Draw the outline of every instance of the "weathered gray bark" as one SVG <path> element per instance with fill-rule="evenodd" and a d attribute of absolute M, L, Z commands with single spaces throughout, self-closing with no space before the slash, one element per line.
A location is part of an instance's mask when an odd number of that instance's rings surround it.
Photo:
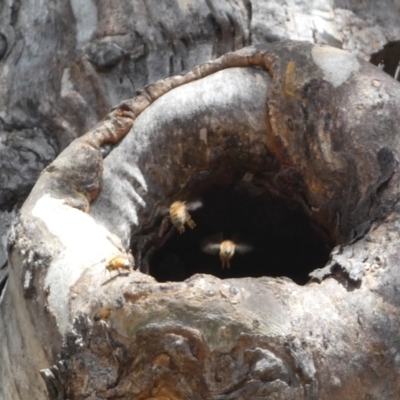
<path fill-rule="evenodd" d="M 65 1 L 58 2 L 55 9 L 52 3 L 42 2 L 40 6 L 32 2 L 23 2 L 7 0 L 0 4 L 0 85 L 1 89 L 0 106 L 0 293 L 8 274 L 5 264 L 7 259 L 6 248 L 6 234 L 16 209 L 26 196 L 43 167 L 49 164 L 58 152 L 65 147 L 75 138 L 81 135 L 106 114 L 112 106 L 124 99 L 132 97 L 137 89 L 160 78 L 190 70 L 196 64 L 218 56 L 230 50 L 235 50 L 249 44 L 286 38 L 298 39 L 317 42 L 345 48 L 367 59 L 389 42 L 399 40 L 400 36 L 397 20 L 399 14 L 398 5 L 381 3 L 373 4 L 354 2 L 317 2 L 301 4 L 257 1 L 221 2 L 215 1 L 190 3 L 186 2 L 171 2 L 167 5 L 163 2 L 121 1 L 117 3 Z M 396 277 L 392 270 L 395 266 L 396 250 L 396 218 L 392 217 L 390 224 L 385 228 L 381 228 L 361 240 L 358 248 L 351 247 L 336 251 L 327 269 L 315 272 L 314 276 L 318 279 L 323 279 L 333 272 L 338 273 L 344 268 L 344 276 L 350 275 L 350 282 L 356 282 L 356 287 L 366 269 L 368 270 L 358 291 L 346 293 L 333 281 L 327 280 L 322 289 L 326 291 L 328 300 L 316 296 L 310 284 L 305 290 L 286 283 L 281 295 L 293 300 L 284 314 L 293 315 L 291 309 L 297 301 L 310 307 L 302 314 L 297 310 L 300 320 L 314 321 L 310 302 L 314 304 L 319 298 L 328 313 L 337 324 L 344 316 L 329 308 L 329 303 L 341 308 L 340 300 L 332 303 L 329 292 L 338 291 L 337 297 L 349 295 L 348 304 L 343 313 L 349 310 L 359 317 L 357 321 L 363 329 L 369 331 L 377 326 L 376 336 L 383 335 L 385 342 L 378 336 L 375 343 L 370 336 L 364 347 L 354 347 L 354 352 L 365 355 L 364 359 L 358 354 L 355 362 L 349 351 L 339 364 L 343 369 L 341 374 L 332 376 L 331 385 L 327 384 L 327 389 L 318 388 L 319 396 L 327 398 L 346 396 L 355 398 L 354 390 L 361 398 L 365 392 L 376 393 L 376 397 L 396 398 L 398 393 L 395 379 L 386 386 L 387 381 L 381 379 L 378 384 L 374 376 L 364 370 L 364 365 L 372 362 L 371 367 L 391 378 L 397 375 L 396 365 L 398 345 L 395 341 L 395 334 L 389 339 L 385 338 L 397 329 L 395 318 L 397 311 L 397 304 L 391 292 L 396 290 Z M 61 246 L 58 242 L 51 248 L 54 239 L 53 234 L 48 235 L 43 233 L 42 227 L 38 230 L 51 249 L 43 249 L 43 253 L 30 252 L 29 239 L 21 259 L 27 260 L 24 264 L 28 271 L 15 269 L 7 285 L 7 290 L 1 294 L 1 327 L 2 337 L 9 339 L 1 342 L 2 359 L 0 385 L 0 394 L 6 398 L 46 398 L 44 382 L 38 376 L 38 370 L 48 367 L 55 362 L 60 350 L 62 335 L 73 321 L 75 312 L 65 313 L 53 321 L 56 306 L 40 308 L 46 303 L 45 296 L 56 297 L 58 286 L 48 293 L 41 293 L 43 282 L 37 282 L 40 266 L 47 265 L 55 250 Z M 317 204 L 320 200 L 309 204 L 309 211 L 315 221 L 325 226 L 334 240 L 345 242 L 347 237 L 361 237 L 374 220 L 389 214 L 391 205 L 396 201 L 392 198 L 383 200 L 377 207 L 378 198 L 386 193 L 386 183 L 396 167 L 397 152 L 395 143 L 391 143 L 388 137 L 379 138 L 383 132 L 392 133 L 397 122 L 395 108 L 390 114 L 367 112 L 371 109 L 377 111 L 390 100 L 381 93 L 382 98 L 371 96 L 371 103 L 366 106 L 363 102 L 367 101 L 368 96 L 364 98 L 365 92 L 369 87 L 360 92 L 360 82 L 355 96 L 351 91 L 351 99 L 358 104 L 354 111 L 356 115 L 370 116 L 371 120 L 364 120 L 360 126 L 368 127 L 367 132 L 359 132 L 360 136 L 365 135 L 373 139 L 359 148 L 358 137 L 345 135 L 339 140 L 333 139 L 332 144 L 335 153 L 338 145 L 349 146 L 353 152 L 350 158 L 343 160 L 329 157 L 324 159 L 334 167 L 337 186 L 332 187 L 332 193 L 336 194 L 330 204 L 320 209 Z M 314 369 L 305 357 L 310 355 L 299 356 L 289 350 L 285 353 L 276 351 L 283 361 L 275 361 L 276 356 L 270 354 L 271 345 L 257 344 L 262 350 L 252 350 L 251 340 L 247 343 L 238 341 L 237 349 L 242 348 L 244 352 L 253 354 L 250 358 L 242 357 L 239 350 L 234 354 L 227 356 L 237 338 L 233 338 L 230 343 L 227 338 L 226 354 L 222 358 L 216 355 L 220 350 L 215 350 L 207 340 L 204 348 L 210 346 L 214 359 L 225 365 L 235 365 L 241 360 L 246 360 L 243 365 L 252 373 L 246 375 L 266 382 L 276 376 L 281 377 L 281 381 L 288 383 L 295 382 L 288 390 L 286 386 L 281 391 L 289 390 L 293 392 L 296 399 L 302 387 L 312 387 L 315 391 L 315 383 L 320 377 L 318 371 L 311 386 L 306 385 Z M 139 226 L 133 226 L 123 218 L 121 226 L 115 227 L 112 220 L 118 216 L 117 212 L 104 216 L 104 205 L 115 202 L 115 196 L 101 195 L 92 209 L 92 215 L 101 220 L 113 231 L 121 235 L 122 244 L 116 238 L 109 240 L 112 235 L 103 231 L 92 228 L 92 221 L 88 219 L 88 232 L 95 236 L 91 247 L 87 245 L 85 234 L 81 242 L 86 250 L 76 249 L 67 253 L 71 255 L 71 259 L 62 259 L 61 264 L 71 263 L 76 266 L 73 273 L 68 270 L 65 288 L 78 277 L 87 266 L 91 266 L 103 276 L 104 263 L 100 254 L 102 250 L 106 256 L 119 253 L 130 240 L 129 235 L 140 232 L 142 222 L 146 219 L 146 224 L 156 224 L 155 214 L 151 212 L 147 216 L 148 208 L 137 208 Z M 157 182 L 146 196 L 147 204 L 153 204 L 162 199 L 165 203 L 178 183 L 164 172 L 165 163 L 160 168 L 151 159 L 150 178 Z M 119 305 L 121 300 L 112 294 L 105 304 L 100 290 L 82 310 L 91 318 L 98 308 Z M 322 343 L 326 348 L 336 338 L 330 334 L 331 322 L 320 319 L 315 324 L 321 324 L 317 333 L 312 334 L 319 338 L 315 341 L 317 349 Z M 217 373 L 218 387 L 208 381 L 201 395 L 206 397 L 222 393 L 227 386 L 222 373 Z M 324 184 L 332 178 L 331 173 L 320 177 L 319 168 L 312 172 L 305 173 L 303 165 L 301 174 L 306 183 L 302 189 L 306 194 L 310 185 L 315 185 L 313 173 L 317 172 L 319 182 Z M 181 291 L 190 290 L 196 279 L 187 284 L 161 285 L 156 287 L 168 292 L 167 299 L 175 295 L 175 290 Z M 158 123 L 176 127 L 176 121 L 168 123 L 169 114 L 163 105 L 162 112 L 151 114 L 144 114 L 141 118 L 148 123 L 166 113 L 166 118 Z M 270 162 L 269 153 L 265 154 L 258 145 L 245 149 L 252 154 L 258 154 L 260 165 L 251 167 L 258 171 L 263 161 Z M 243 79 L 250 84 L 255 77 L 264 82 L 260 87 L 269 87 L 268 78 L 261 73 L 245 72 Z M 37 233 L 34 227 L 21 224 L 16 229 L 18 238 L 28 237 Z M 106 166 L 111 163 L 114 151 L 106 158 L 105 187 L 110 188 L 111 195 L 115 189 L 108 183 L 115 172 Z M 238 78 L 228 74 L 223 78 L 232 83 L 224 86 L 230 94 L 241 88 Z M 88 204 L 80 197 L 74 199 L 76 187 L 72 187 L 72 195 L 66 203 L 86 210 Z M 292 170 L 284 170 L 280 180 L 274 183 L 282 183 L 275 191 L 286 190 L 285 184 L 287 179 L 293 183 Z M 318 138 L 309 145 L 310 152 L 316 150 L 321 127 L 328 120 L 324 119 L 314 131 L 307 126 L 306 132 L 317 132 Z M 222 296 L 230 307 L 229 291 L 219 280 L 208 285 L 217 285 Z M 261 309 L 262 318 L 253 318 L 258 321 L 263 320 L 274 325 L 276 316 L 271 313 L 267 310 Z M 102 324 L 93 326 L 87 336 L 76 329 L 84 342 L 104 328 Z M 154 365 L 161 365 L 160 374 L 167 373 L 161 368 L 166 365 L 171 366 L 171 355 L 159 359 Z M 242 314 L 246 323 L 243 332 L 254 329 L 252 323 L 246 320 L 250 312 L 246 309 Z M 151 290 L 158 292 L 150 278 L 132 275 L 132 281 L 139 279 L 151 284 Z M 112 329 L 120 322 L 113 311 L 110 315 L 108 323 Z M 326 362 L 320 364 L 314 359 L 313 363 L 317 371 L 324 370 L 321 364 L 328 365 L 334 362 L 328 357 Z M 241 293 L 249 293 L 246 282 L 235 281 L 234 285 L 240 287 Z M 143 384 L 143 396 L 147 396 L 147 388 L 155 384 L 139 377 Z M 245 128 L 239 120 L 234 125 L 236 135 L 240 136 Z M 306 373 L 283 370 L 292 365 L 295 358 L 299 371 L 311 371 Z M 90 277 L 90 286 L 95 290 L 100 283 L 96 281 L 105 277 Z M 71 224 L 83 224 L 80 213 L 77 221 L 73 218 L 78 214 L 72 211 Z M 309 343 L 311 338 L 303 332 L 303 336 L 296 333 L 292 335 Z M 115 330 L 103 334 L 110 339 L 113 347 Z M 99 179 L 99 172 L 95 168 L 88 180 Z M 71 370 L 67 370 L 60 379 L 69 382 Z M 211 91 L 216 84 L 204 83 L 204 90 Z M 88 391 L 94 386 L 104 388 L 104 382 L 89 384 Z M 14 265 L 21 265 L 17 250 L 14 255 Z M 285 385 L 275 381 L 269 388 L 256 390 L 274 390 L 274 386 Z M 63 214 L 57 204 L 56 211 L 56 222 Z M 375 145 L 383 139 L 387 144 L 376 150 Z M 178 178 L 183 180 L 192 172 L 188 166 L 185 174 Z M 344 278 L 336 277 L 350 290 L 352 289 Z M 212 278 L 198 278 L 200 285 L 208 286 L 204 282 Z M 172 332 L 168 338 L 191 333 Z M 262 326 L 263 333 L 270 335 L 269 327 Z M 59 183 L 61 190 L 61 198 L 65 198 L 63 184 Z M 396 102 L 397 94 L 390 93 L 391 101 Z M 67 206 L 66 219 L 70 219 L 71 209 Z M 163 194 L 157 198 L 153 196 L 160 188 Z M 356 319 L 345 319 L 346 323 L 356 324 Z M 259 136 L 259 131 L 252 123 L 247 122 Z M 357 170 L 362 178 L 350 179 L 354 175 Z M 148 132 L 135 123 L 135 130 Z M 184 119 L 185 102 L 179 115 Z M 345 192 L 350 187 L 356 192 L 358 187 L 359 193 Z M 240 398 L 233 388 L 232 398 Z M 253 394 L 241 394 L 245 398 L 257 396 Z M 283 319 L 280 333 L 284 332 L 285 320 Z M 40 198 L 42 194 L 39 185 L 36 192 Z M 231 148 L 232 156 L 236 157 L 238 152 Z M 215 126 L 207 126 L 207 135 Z M 207 146 L 211 148 L 215 144 L 211 139 Z M 276 281 L 267 282 L 276 289 Z M 371 288 L 377 293 L 377 297 L 367 290 Z M 347 181 L 343 183 L 342 173 L 348 177 Z M 373 132 L 374 123 L 379 123 L 379 127 Z M 232 118 L 231 111 L 227 111 L 227 119 Z M 318 108 L 319 97 L 312 107 Z M 117 354 L 123 348 L 117 343 Z M 312 356 L 318 359 L 319 353 L 315 351 Z M 364 244 L 368 250 L 364 252 L 360 250 Z M 343 67 L 340 65 L 333 68 L 333 72 Z M 61 289 L 60 296 L 65 299 L 65 293 Z M 324 148 L 324 158 L 330 152 Z M 95 258 L 91 249 L 99 252 Z M 353 159 L 362 160 L 361 164 L 355 163 Z M 255 116 L 261 109 L 251 111 Z M 52 187 L 51 194 L 60 189 Z M 308 89 L 312 93 L 315 88 L 311 85 Z M 192 109 L 188 107 L 186 112 L 189 116 Z M 224 107 L 238 107 L 226 103 Z M 266 301 L 266 308 L 274 299 Z M 365 86 L 366 75 L 361 76 Z M 353 103 L 346 108 L 354 110 Z M 38 304 L 32 303 L 38 295 Z M 299 323 L 298 330 L 306 328 Z M 211 366 L 216 364 L 205 364 L 204 369 Z M 69 176 L 66 180 L 68 186 L 71 182 Z M 121 288 L 117 285 L 114 290 L 118 292 Z M 78 301 L 75 310 L 81 309 Z M 171 165 L 172 170 L 177 170 L 176 165 Z M 135 186 L 142 196 L 140 186 Z M 187 191 L 182 193 L 185 197 L 191 191 Z M 324 103 L 329 110 L 331 103 Z M 113 211 L 119 210 L 118 202 Z M 59 228 L 63 229 L 63 223 L 59 222 Z M 162 305 L 164 293 L 159 299 Z M 267 99 L 260 100 L 258 107 Z M 223 110 L 217 107 L 217 111 L 222 114 Z M 137 296 L 135 292 L 126 297 Z M 379 321 L 376 313 L 382 314 Z M 127 148 L 119 152 L 130 152 Z M 65 170 L 70 170 L 70 166 L 64 166 Z M 364 373 L 354 372 L 357 368 Z M 64 179 L 64 172 L 58 176 Z M 263 182 L 271 188 L 270 182 Z M 347 368 L 349 363 L 355 369 Z M 241 391 L 246 385 L 244 379 Z M 338 164 L 342 169 L 337 173 Z M 52 282 L 58 279 L 57 273 Z M 245 101 L 239 96 L 241 104 Z M 127 229 L 124 237 L 123 227 Z M 35 293 L 36 286 L 41 289 Z M 76 391 L 81 390 L 78 383 Z M 100 252 L 101 243 L 105 244 Z M 269 149 L 270 143 L 264 143 Z M 387 366 L 387 370 L 378 369 Z M 168 389 L 161 389 L 159 394 Z M 364 306 L 359 303 L 362 298 Z M 81 357 L 77 351 L 76 358 Z M 92 188 L 87 192 L 94 193 Z M 259 303 L 252 298 L 251 302 Z M 289 115 L 293 111 L 290 106 Z M 344 197 L 347 207 L 342 201 Z M 20 242 L 18 246 L 26 246 Z M 305 393 L 305 397 L 313 395 Z M 127 120 L 131 119 L 128 112 Z M 356 144 L 355 149 L 350 143 Z M 386 290 L 381 289 L 387 284 Z M 255 306 L 251 305 L 252 313 Z M 231 129 L 228 124 L 225 129 Z M 67 349 L 64 355 L 71 351 Z M 378 363 L 379 356 L 382 363 Z M 201 135 L 204 139 L 204 130 Z M 100 359 L 104 356 L 99 353 Z M 270 341 L 275 345 L 274 339 Z M 335 104 L 335 99 L 330 100 Z M 196 132 L 194 124 L 192 128 Z"/>
<path fill-rule="evenodd" d="M 162 78 L 187 71 L 196 65 L 247 45 L 287 38 L 322 43 L 346 49 L 366 59 L 380 50 L 389 42 L 400 40 L 400 29 L 398 25 L 399 5 L 395 2 L 372 3 L 353 1 L 255 1 L 175 1 L 163 2 L 143 0 L 110 2 L 66 0 L 58 1 L 56 7 L 50 2 L 41 2 L 40 6 L 33 1 L 5 0 L 0 5 L 0 194 L 0 219 L 6 223 L 0 225 L 0 265 L 4 264 L 7 258 L 4 244 L 11 218 L 10 211 L 22 203 L 43 168 L 76 137 L 80 136 L 106 115 L 110 108 L 124 99 L 132 97 L 138 88 Z"/>
<path fill-rule="evenodd" d="M 400 148 L 397 129 L 400 84 L 375 67 L 341 50 L 304 43 L 283 42 L 259 48 L 247 48 L 195 69 L 187 75 L 158 82 L 116 108 L 109 117 L 79 139 L 75 140 L 42 174 L 23 207 L 11 241 L 10 307 L 2 308 L 3 320 L 33 324 L 20 332 L 30 335 L 23 352 L 11 346 L 14 363 L 2 372 L 10 386 L 6 395 L 13 399 L 12 385 L 19 389 L 16 398 L 45 396 L 36 372 L 41 368 L 51 398 L 220 399 L 243 399 L 266 398 L 288 399 L 397 398 L 400 392 L 398 357 L 399 304 L 397 298 L 398 228 L 398 161 Z M 338 245 L 324 270 L 313 272 L 314 281 L 301 288 L 288 279 L 258 278 L 220 280 L 209 275 L 197 275 L 184 282 L 160 284 L 139 272 L 108 279 L 103 273 L 107 260 L 124 253 L 143 230 L 158 232 L 160 219 L 153 210 L 177 197 L 186 200 L 196 186 L 227 180 L 233 164 L 241 171 L 256 175 L 274 170 L 277 179 L 265 179 L 264 186 L 307 207 L 310 219 L 324 228 Z M 102 163 L 102 145 L 121 142 L 112 150 Z M 32 379 L 37 386 L 25 391 Z M 10 326 L 6 334 L 10 341 L 13 330 Z M 27 369 L 20 369 L 24 355 Z"/>

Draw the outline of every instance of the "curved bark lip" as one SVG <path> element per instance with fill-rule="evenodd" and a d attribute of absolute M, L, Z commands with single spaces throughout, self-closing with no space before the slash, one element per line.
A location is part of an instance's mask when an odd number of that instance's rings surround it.
<path fill-rule="evenodd" d="M 260 170 L 260 165 L 273 155 L 283 162 L 297 157 L 290 153 L 293 144 L 283 143 L 284 151 L 275 145 L 278 137 L 285 141 L 292 135 L 293 123 L 286 125 L 287 132 L 279 131 L 281 115 L 275 114 L 274 109 L 280 100 L 284 109 L 291 99 L 282 101 L 275 93 L 284 81 L 283 93 L 291 92 L 294 99 L 307 100 L 307 94 L 300 94 L 301 87 L 314 79 L 327 79 L 336 88 L 351 80 L 351 72 L 359 69 L 359 62 L 347 53 L 325 47 L 285 42 L 273 46 L 264 53 L 253 47 L 241 50 L 191 72 L 185 77 L 170 78 L 145 88 L 137 97 L 115 109 L 104 121 L 83 137 L 77 140 L 68 148 L 43 173 L 22 211 L 22 215 L 42 220 L 61 246 L 61 257 L 54 256 L 44 286 L 51 287 L 49 298 L 53 309 L 59 309 L 58 323 L 64 333 L 68 325 L 68 316 L 61 311 L 63 301 L 68 298 L 69 288 L 89 265 L 96 270 L 102 270 L 111 259 L 127 252 L 132 239 L 149 220 L 159 204 L 177 196 L 186 198 L 188 182 L 193 186 L 193 176 L 202 171 L 212 170 L 214 159 L 218 158 L 221 145 L 213 135 L 224 139 L 230 133 L 237 138 L 236 148 L 225 147 L 221 150 L 231 157 L 243 158 L 239 147 L 248 144 L 260 143 L 266 149 L 253 166 L 251 161 L 242 162 L 244 172 Z M 268 84 L 267 74 L 257 71 L 248 74 L 247 85 L 239 82 L 247 76 L 243 71 L 234 69 L 215 72 L 228 66 L 249 65 L 253 63 L 266 65 L 274 80 Z M 129 135 L 105 159 L 105 169 L 102 175 L 100 149 L 103 143 L 119 141 L 130 128 L 137 113 L 136 109 L 145 111 L 139 115 Z M 318 203 L 321 199 L 321 188 L 315 186 L 317 198 L 308 187 L 308 206 L 324 215 Z M 330 61 L 335 60 L 339 51 L 343 64 L 348 64 L 347 73 L 332 75 Z M 311 51 L 312 59 L 322 70 L 316 68 L 295 51 Z M 102 179 L 101 193 L 92 204 L 90 213 L 94 219 L 78 210 L 89 210 L 88 201 L 98 193 Z M 63 264 L 76 266 L 69 273 L 61 272 Z M 245 149 L 248 158 L 258 156 L 250 146 Z M 241 108 L 227 121 L 235 104 L 240 104 Z M 179 86 L 186 81 L 190 81 L 215 73 L 189 85 Z M 161 129 L 171 132 L 169 139 L 157 133 Z M 203 82 L 208 80 L 213 91 L 202 88 Z M 185 151 L 189 151 L 190 160 L 181 161 Z M 330 274 L 315 272 L 314 279 Z M 166 152 L 159 151 L 162 145 L 170 146 Z M 352 280 L 359 281 L 359 274 L 353 275 Z M 252 95 L 260 102 L 256 107 Z M 188 110 L 185 117 L 179 110 Z M 270 121 L 264 114 L 267 109 Z M 291 121 L 296 119 L 296 109 Z M 299 63 L 305 64 L 300 71 Z M 185 136 L 184 129 L 191 132 Z M 323 155 L 328 149 L 322 148 Z M 200 156 L 193 154 L 194 149 Z"/>
<path fill-rule="evenodd" d="M 278 358 L 293 357 L 298 372 L 290 371 L 305 385 L 315 381 L 316 369 L 313 359 L 293 337 L 300 333 L 302 313 L 295 301 L 301 299 L 313 310 L 312 297 L 317 291 L 319 300 L 331 311 L 337 329 L 344 329 L 341 312 L 333 307 L 333 290 L 351 290 L 355 288 L 336 286 L 336 281 L 328 280 L 325 285 L 310 284 L 303 288 L 283 279 L 262 278 L 221 281 L 213 277 L 198 275 L 182 283 L 157 284 L 152 277 L 136 272 L 104 280 L 105 268 L 115 256 L 126 256 L 131 239 L 150 222 L 159 203 L 179 196 L 188 197 L 188 188 L 193 187 L 192 174 L 220 156 L 222 146 L 215 137 L 237 137 L 237 141 L 228 140 L 223 152 L 240 161 L 241 165 L 257 170 L 272 153 L 285 168 L 284 178 L 292 184 L 301 181 L 300 189 L 307 197 L 306 205 L 317 222 L 325 221 L 333 237 L 350 240 L 362 237 L 371 225 L 372 213 L 377 221 L 391 211 L 398 198 L 398 192 L 391 179 L 397 172 L 397 146 L 394 138 L 392 147 L 375 133 L 382 121 L 376 110 L 376 84 L 366 90 L 363 79 L 380 80 L 388 93 L 399 96 L 386 76 L 358 60 L 363 80 L 351 72 L 341 84 L 325 79 L 326 68 L 322 71 L 311 55 L 314 46 L 305 43 L 281 42 L 263 49 L 251 48 L 227 55 L 182 77 L 171 78 L 148 87 L 136 97 L 115 110 L 100 124 L 65 150 L 54 163 L 44 171 L 21 211 L 21 222 L 28 233 L 38 235 L 16 243 L 11 252 L 18 252 L 28 260 L 12 269 L 18 278 L 26 281 L 25 290 L 34 287 L 47 295 L 40 299 L 55 316 L 58 330 L 64 335 L 68 332 L 79 332 L 82 316 L 104 321 L 122 337 L 137 338 L 163 319 L 160 325 L 191 326 L 202 334 L 211 350 L 227 344 L 232 347 L 246 335 L 287 340 L 285 353 L 277 349 Z M 337 249 L 321 279 L 333 273 L 332 268 L 339 266 L 351 281 L 360 282 L 366 266 L 373 263 L 366 250 L 351 255 L 356 246 L 365 246 L 364 240 Z M 105 143 L 117 143 L 130 131 L 129 135 L 105 158 L 103 175 L 101 147 Z M 169 133 L 169 159 L 163 158 L 160 150 L 164 137 L 156 134 L 164 128 Z M 263 143 L 267 151 L 258 158 L 257 147 L 247 147 L 245 153 L 252 155 L 243 161 L 241 149 L 246 143 Z M 265 65 L 270 73 L 257 69 L 233 69 L 217 72 L 223 68 L 251 65 Z M 188 111 L 184 122 L 192 118 L 192 125 L 179 126 L 182 103 Z M 362 109 L 354 104 L 354 91 L 365 95 Z M 333 157 L 343 156 L 343 164 L 328 162 L 325 156 L 330 151 Z M 184 159 L 186 149 L 201 153 L 201 157 Z M 360 293 L 353 294 L 352 301 L 367 293 L 367 288 L 358 286 Z M 386 109 L 378 111 L 388 116 L 395 104 L 388 102 Z M 184 129 L 192 130 L 185 143 L 181 141 Z M 233 308 L 238 319 L 223 318 Z M 240 106 L 232 116 L 231 107 L 239 98 Z M 357 114 L 357 118 L 347 117 L 348 107 Z M 349 70 L 355 71 L 354 59 L 350 57 Z M 166 301 L 170 306 L 171 315 L 164 314 Z M 194 319 L 197 313 L 204 313 L 204 321 Z M 127 207 L 121 207 L 121 200 L 133 202 Z M 225 327 L 216 334 L 215 324 Z M 192 114 L 190 108 L 205 105 Z M 353 151 L 359 164 L 350 158 Z M 362 137 L 360 123 L 367 132 Z M 178 297 L 186 291 L 190 298 Z M 169 90 L 186 82 L 190 84 Z M 88 203 L 94 199 L 90 212 Z M 216 308 L 214 298 L 220 301 Z M 220 78 L 226 83 L 219 86 Z"/>
<path fill-rule="evenodd" d="M 173 198 L 175 193 L 186 193 L 181 188 L 193 184 L 193 178 L 201 171 L 213 168 L 214 158 L 220 157 L 209 151 L 210 144 L 225 140 L 227 136 L 239 138 L 235 148 L 231 144 L 222 152 L 241 157 L 245 155 L 245 166 L 251 167 L 249 160 L 254 155 L 255 160 L 253 168 L 257 168 L 268 154 L 259 154 L 259 148 L 252 149 L 251 143 L 261 143 L 265 149 L 265 114 L 269 78 L 266 72 L 255 70 L 232 69 L 209 76 L 204 82 L 200 81 L 178 88 L 162 97 L 136 119 L 135 126 L 120 144 L 105 158 L 102 189 L 92 204 L 89 215 L 78 210 L 64 200 L 55 198 L 49 193 L 41 195 L 32 208 L 31 215 L 44 223 L 47 229 L 57 240 L 62 250 L 51 261 L 45 280 L 45 286 L 49 290 L 48 303 L 55 312 L 60 330 L 65 333 L 69 325 L 69 315 L 64 311 L 72 286 L 75 294 L 71 307 L 79 311 L 86 304 L 92 303 L 92 308 L 87 312 L 91 316 L 98 308 L 110 306 L 100 299 L 87 303 L 88 298 L 83 294 L 101 292 L 104 285 L 113 285 L 120 281 L 106 275 L 105 268 L 110 260 L 128 252 L 131 238 L 136 236 L 152 216 L 160 201 Z M 271 327 L 281 324 L 281 332 L 288 332 L 288 321 L 283 321 L 283 309 L 278 322 L 273 322 L 275 312 L 270 315 Z M 192 154 L 188 163 L 182 163 L 182 156 L 185 152 L 185 146 Z M 91 272 L 90 284 L 85 278 L 79 285 L 82 275 L 88 268 Z M 160 216 L 154 215 L 153 228 L 157 234 Z M 241 105 L 235 116 L 230 116 L 230 110 L 236 103 Z M 157 138 L 161 129 L 170 136 Z M 179 112 L 180 124 L 175 123 L 177 110 L 183 110 Z M 265 327 L 264 331 L 273 334 L 274 329 Z M 249 87 L 256 87 L 251 93 L 244 90 Z M 256 316 L 252 319 L 263 320 L 262 316 Z M 206 113 L 203 104 L 212 111 Z M 73 269 L 65 269 L 69 265 L 74 265 Z M 214 88 L 217 92 L 211 93 L 210 88 Z M 256 98 L 258 106 L 253 105 Z M 244 300 L 250 293 L 242 296 Z M 82 304 L 82 295 L 86 299 Z M 169 148 L 161 150 L 160 146 Z M 116 272 L 111 271 L 115 278 Z M 279 308 L 277 303 L 273 308 Z"/>

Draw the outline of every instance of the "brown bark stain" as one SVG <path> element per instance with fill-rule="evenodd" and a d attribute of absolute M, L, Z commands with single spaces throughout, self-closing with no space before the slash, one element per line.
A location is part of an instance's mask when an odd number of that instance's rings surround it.
<path fill-rule="evenodd" d="M 296 77 L 295 73 L 296 63 L 293 61 L 291 61 L 287 64 L 285 76 L 285 80 L 284 93 L 286 98 L 289 99 L 295 96 L 296 81 Z"/>
<path fill-rule="evenodd" d="M 164 380 L 160 380 L 154 388 L 149 391 L 151 392 L 150 397 L 139 395 L 134 397 L 133 399 L 136 400 L 185 400 L 185 397 L 181 397 L 183 396 L 177 394 L 173 389 L 169 388 L 167 384 Z M 148 393 L 148 390 L 145 391 Z"/>

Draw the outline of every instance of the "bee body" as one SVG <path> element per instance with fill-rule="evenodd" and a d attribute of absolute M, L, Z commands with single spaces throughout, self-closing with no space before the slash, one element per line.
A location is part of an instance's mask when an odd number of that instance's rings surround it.
<path fill-rule="evenodd" d="M 233 256 L 235 252 L 235 248 L 236 246 L 234 242 L 230 240 L 224 240 L 220 245 L 220 251 L 219 253 L 222 265 L 222 269 L 226 268 L 230 268 L 230 261 Z"/>
<path fill-rule="evenodd" d="M 117 270 L 119 275 L 120 274 L 120 270 L 126 270 L 130 272 L 133 266 L 133 259 L 132 255 L 128 254 L 124 254 L 115 257 L 110 260 L 105 267 L 108 272 L 109 270 L 110 276 L 112 271 Z"/>
<path fill-rule="evenodd" d="M 224 240 L 220 243 L 208 243 L 203 247 L 203 251 L 212 254 L 216 254 L 219 250 L 219 254 L 221 261 L 222 269 L 226 268 L 230 269 L 230 262 L 236 251 L 243 254 L 253 249 L 248 245 L 244 244 L 236 243 L 230 240 Z"/>
<path fill-rule="evenodd" d="M 202 206 L 202 203 L 198 201 L 186 204 L 186 202 L 177 201 L 172 203 L 169 209 L 170 217 L 172 223 L 178 230 L 182 234 L 185 230 L 185 223 L 192 229 L 196 226 L 188 211 L 189 210 L 194 210 Z"/>

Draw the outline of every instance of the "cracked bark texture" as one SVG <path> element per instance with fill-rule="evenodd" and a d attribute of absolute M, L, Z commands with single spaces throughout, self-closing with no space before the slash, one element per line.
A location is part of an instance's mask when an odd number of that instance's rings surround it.
<path fill-rule="evenodd" d="M 48 1 L 37 4 L 31 1 L 5 0 L 0 6 L 0 153 L 0 211 L 2 223 L 0 227 L 0 266 L 7 261 L 5 243 L 14 209 L 18 209 L 32 187 L 42 169 L 75 138 L 80 136 L 106 115 L 110 108 L 124 99 L 132 97 L 138 88 L 162 78 L 188 71 L 196 65 L 247 45 L 285 39 L 305 40 L 344 48 L 366 59 L 380 51 L 387 44 L 400 39 L 400 30 L 397 23 L 398 7 L 396 3 L 371 4 L 354 1 L 317 1 L 311 2 L 242 0 L 220 2 L 213 0 L 195 2 L 178 0 L 165 2 L 141 0 L 112 2 L 88 0 L 84 2 L 61 0 L 56 7 Z M 383 62 L 380 55 L 377 63 Z"/>
<path fill-rule="evenodd" d="M 398 171 L 399 148 L 398 132 L 400 84 L 374 66 L 339 49 L 290 41 L 242 49 L 196 68 L 184 76 L 175 76 L 148 86 L 131 99 L 121 103 L 104 120 L 65 149 L 56 160 L 44 170 L 22 209 L 9 243 L 11 272 L 1 311 L 8 346 L 1 346 L 3 360 L 14 360 L 2 366 L 5 398 L 34 398 L 236 399 L 310 399 L 375 398 L 396 399 L 399 394 L 399 314 L 397 269 L 399 256 Z M 233 179 L 227 171 L 264 177 L 265 187 L 308 208 L 310 219 L 321 226 L 337 244 L 326 267 L 312 273 L 313 281 L 302 287 L 285 278 L 250 278 L 221 280 L 210 275 L 196 275 L 183 282 L 157 283 L 153 278 L 138 271 L 109 278 L 104 276 L 105 260 L 125 252 L 144 229 L 157 232 L 160 218 L 150 210 L 177 197 L 182 199 L 212 183 Z M 111 149 L 103 161 L 102 150 L 111 143 Z M 22 336 L 11 339 L 16 330 Z M 277 179 L 267 178 L 270 171 Z"/>

